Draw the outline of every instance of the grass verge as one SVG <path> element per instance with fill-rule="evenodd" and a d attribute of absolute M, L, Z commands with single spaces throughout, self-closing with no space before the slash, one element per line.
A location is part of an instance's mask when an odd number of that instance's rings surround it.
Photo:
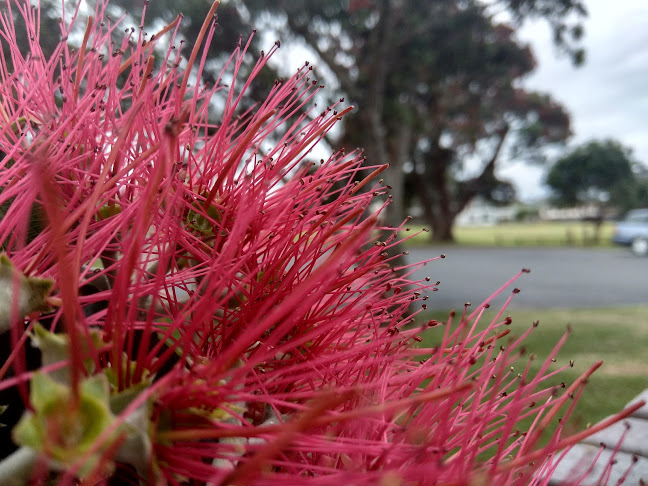
<path fill-rule="evenodd" d="M 477 246 L 500 246 L 507 247 L 530 246 L 565 246 L 588 247 L 608 247 L 612 246 L 611 238 L 614 230 L 614 224 L 610 222 L 604 223 L 601 229 L 601 241 L 595 245 L 592 240 L 594 232 L 592 223 L 572 222 L 539 222 L 537 223 L 506 223 L 490 226 L 456 227 L 454 231 L 456 243 L 460 245 Z M 423 232 L 408 241 L 407 245 L 420 246 L 430 244 L 431 233 Z M 423 225 L 410 225 L 411 231 L 421 230 Z M 404 237 L 412 233 L 403 233 Z"/>
<path fill-rule="evenodd" d="M 603 360 L 603 365 L 590 379 L 570 420 L 571 428 L 581 430 L 589 424 L 593 424 L 612 414 L 619 412 L 626 404 L 648 386 L 648 306 L 599 309 L 580 309 L 510 310 L 512 334 L 518 336 L 537 320 L 541 322 L 525 342 L 526 351 L 537 354 L 535 372 L 564 333 L 568 324 L 572 329 L 572 333 L 558 355 L 556 366 L 562 365 L 573 359 L 574 367 L 559 375 L 555 384 L 562 382 L 572 383 L 581 373 L 598 360 Z M 421 334 L 423 347 L 433 347 L 437 340 L 436 327 Z M 448 313 L 435 312 L 426 314 L 425 318 L 445 322 Z M 497 312 L 489 310 L 480 321 L 487 325 Z M 546 432 L 551 432 L 554 426 Z"/>

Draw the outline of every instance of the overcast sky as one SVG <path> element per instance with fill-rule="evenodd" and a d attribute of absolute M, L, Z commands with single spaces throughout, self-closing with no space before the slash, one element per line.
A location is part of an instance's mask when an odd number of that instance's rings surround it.
<path fill-rule="evenodd" d="M 587 53 L 587 63 L 579 68 L 574 68 L 567 57 L 558 55 L 552 44 L 550 30 L 545 24 L 538 23 L 525 25 L 518 38 L 532 45 L 539 65 L 535 72 L 526 81 L 524 85 L 535 90 L 548 92 L 566 107 L 572 116 L 572 128 L 574 135 L 570 144 L 576 145 L 592 139 L 614 138 L 633 149 L 635 158 L 648 165 L 648 0 L 622 0 L 615 2 L 608 0 L 587 0 L 589 15 L 585 23 L 586 35 L 584 42 Z M 542 182 L 544 170 L 526 165 L 514 164 L 501 169 L 500 174 L 514 181 L 523 200 L 535 199 L 543 195 Z"/>

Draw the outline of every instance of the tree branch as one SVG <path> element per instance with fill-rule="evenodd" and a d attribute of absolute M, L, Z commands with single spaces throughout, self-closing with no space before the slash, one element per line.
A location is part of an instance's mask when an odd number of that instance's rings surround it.
<path fill-rule="evenodd" d="M 349 74 L 349 70 L 335 61 L 335 53 L 328 49 L 323 51 L 318 45 L 317 38 L 313 33 L 308 30 L 308 26 L 302 26 L 295 23 L 288 15 L 288 25 L 291 31 L 299 35 L 302 39 L 310 48 L 314 50 L 321 59 L 333 73 L 336 77 L 343 91 L 351 93 L 354 85 Z"/>
<path fill-rule="evenodd" d="M 500 131 L 500 138 L 494 152 L 489 161 L 485 166 L 480 175 L 469 181 L 465 186 L 465 190 L 460 196 L 457 201 L 456 214 L 460 213 L 466 206 L 477 194 L 481 185 L 483 185 L 488 179 L 494 175 L 495 166 L 500 154 L 506 138 L 510 130 L 508 123 Z"/>

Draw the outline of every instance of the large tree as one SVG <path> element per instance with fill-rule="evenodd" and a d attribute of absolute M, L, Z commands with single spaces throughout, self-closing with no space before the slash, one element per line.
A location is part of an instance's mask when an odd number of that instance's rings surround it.
<path fill-rule="evenodd" d="M 618 211 L 623 211 L 645 202 L 645 182 L 638 178 L 635 173 L 639 166 L 632 156 L 632 151 L 612 139 L 602 141 L 592 141 L 575 148 L 555 162 L 547 175 L 547 184 L 553 190 L 554 199 L 557 204 L 567 206 L 588 204 L 597 207 L 597 215 L 594 219 L 596 229 L 595 240 L 599 239 L 600 229 L 606 210 L 614 208 Z"/>
<path fill-rule="evenodd" d="M 391 164 L 384 178 L 392 188 L 393 202 L 387 221 L 394 226 L 404 218 L 404 165 L 408 162 L 415 167 L 416 191 L 436 240 L 451 240 L 453 219 L 476 194 L 491 193 L 504 185 L 494 175 L 504 147 L 515 148 L 518 156 L 537 156 L 544 144 L 562 141 L 569 135 L 569 118 L 562 107 L 545 95 L 527 92 L 519 87 L 519 80 L 532 70 L 535 62 L 530 49 L 516 41 L 514 26 L 528 17 L 543 17 L 553 26 L 557 44 L 577 62 L 583 61 L 583 53 L 575 44 L 583 31 L 577 23 L 567 25 L 565 18 L 577 21 L 586 12 L 579 0 L 512 0 L 484 3 L 477 0 L 394 0 L 309 2 L 289 0 L 278 0 L 271 3 L 257 0 L 246 3 L 250 12 L 268 9 L 280 18 L 284 31 L 297 38 L 315 52 L 352 104 L 358 105 L 357 115 L 348 118 L 341 142 L 350 147 L 363 147 L 371 164 Z M 465 182 L 457 178 L 462 162 L 475 153 L 484 158 L 476 176 Z M 511 24 L 496 22 L 493 14 L 508 12 Z"/>
<path fill-rule="evenodd" d="M 494 24 L 482 14 L 471 13 L 465 23 L 455 34 L 455 38 L 444 46 L 443 55 L 425 83 L 427 90 L 413 93 L 410 108 L 415 121 L 410 126 L 416 145 L 412 147 L 409 158 L 414 168 L 410 175 L 426 219 L 433 229 L 433 239 L 440 241 L 453 240 L 452 229 L 455 218 L 477 194 L 492 200 L 499 200 L 503 194 L 511 196 L 510 185 L 497 178 L 495 170 L 507 146 L 509 154 L 519 158 L 541 160 L 543 150 L 547 145 L 562 142 L 570 135 L 569 118 L 564 109 L 547 95 L 526 91 L 515 86 L 519 79 L 533 69 L 534 61 L 529 48 L 518 45 L 513 36 L 514 31 L 507 26 Z M 469 158 L 477 168 L 477 174 L 469 178 L 457 178 Z"/>
<path fill-rule="evenodd" d="M 218 12 L 220 26 L 216 33 L 214 46 L 208 54 L 214 59 L 233 49 L 232 36 L 237 32 L 247 37 L 253 26 L 270 23 L 280 31 L 282 40 L 299 42 L 311 49 L 325 77 L 329 74 L 336 88 L 329 91 L 337 98 L 341 92 L 358 109 L 345 122 L 344 132 L 337 143 L 348 148 L 363 147 L 370 165 L 391 164 L 383 177 L 392 190 L 392 204 L 387 214 L 387 223 L 397 226 L 404 217 L 405 164 L 414 168 L 416 195 L 423 208 L 436 240 L 452 240 L 452 224 L 456 216 L 475 194 L 493 195 L 508 185 L 497 179 L 495 170 L 504 152 L 514 147 L 518 157 L 534 155 L 546 144 L 564 140 L 569 133 L 569 120 L 563 108 L 545 95 L 525 92 L 518 83 L 535 65 L 531 50 L 516 39 L 516 27 L 527 18 L 542 18 L 551 25 L 557 45 L 578 63 L 584 58 L 578 43 L 582 30 L 579 23 L 585 14 L 583 0 L 349 0 L 308 1 L 304 0 L 248 0 L 244 3 L 223 1 Z M 202 0 L 186 0 L 180 5 L 169 0 L 157 0 L 147 5 L 146 29 L 153 33 L 162 21 L 170 21 L 178 8 L 184 12 L 183 32 L 188 41 L 195 38 L 208 5 Z M 465 160 L 480 158 L 482 162 L 475 176 L 467 181 L 458 177 Z M 113 0 L 126 10 L 134 8 L 130 0 Z M 262 49 L 257 41 L 252 47 L 258 54 Z"/>

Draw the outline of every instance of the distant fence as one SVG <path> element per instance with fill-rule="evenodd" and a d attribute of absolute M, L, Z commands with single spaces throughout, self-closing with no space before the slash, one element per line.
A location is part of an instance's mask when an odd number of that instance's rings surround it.
<path fill-rule="evenodd" d="M 586 207 L 558 208 L 541 208 L 539 211 L 540 220 L 555 221 L 580 220 L 596 218 L 598 215 L 598 208 L 590 206 Z"/>

